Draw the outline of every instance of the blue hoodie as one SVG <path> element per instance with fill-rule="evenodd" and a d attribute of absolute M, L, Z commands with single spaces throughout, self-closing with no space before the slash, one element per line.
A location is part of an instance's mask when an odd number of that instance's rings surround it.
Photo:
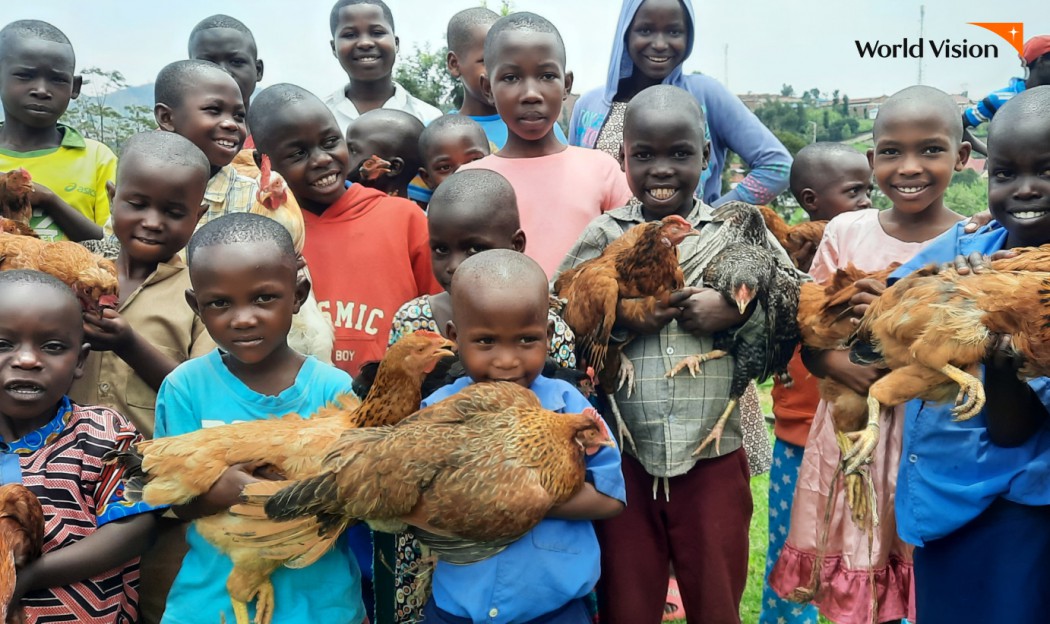
<path fill-rule="evenodd" d="M 687 90 L 694 96 L 704 112 L 707 122 L 705 133 L 711 151 L 709 167 L 702 174 L 697 192 L 707 204 L 715 207 L 728 201 L 739 200 L 758 205 L 768 203 L 787 187 L 792 159 L 786 149 L 744 104 L 713 78 L 697 74 L 685 75 L 680 64 L 662 82 Z M 570 144 L 590 148 L 594 147 L 617 91 L 620 80 L 631 76 L 635 68 L 625 46 L 626 34 L 635 14 L 645 0 L 624 0 L 614 41 L 606 86 L 585 93 L 575 104 L 570 122 L 569 137 Z M 734 189 L 725 195 L 721 195 L 721 176 L 728 149 L 741 156 L 751 169 L 750 174 Z M 695 33 L 695 16 L 690 0 L 681 0 L 689 17 L 690 32 L 684 58 L 691 54 Z"/>

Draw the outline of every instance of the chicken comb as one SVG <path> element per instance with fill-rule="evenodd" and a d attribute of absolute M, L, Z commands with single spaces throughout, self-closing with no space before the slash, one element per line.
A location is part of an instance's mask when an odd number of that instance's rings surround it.
<path fill-rule="evenodd" d="M 269 184 L 272 170 L 270 160 L 267 155 L 263 154 L 261 157 L 260 176 L 259 187 L 261 189 L 265 187 Z"/>
<path fill-rule="evenodd" d="M 414 335 L 429 339 L 445 339 L 439 333 L 423 329 L 414 331 Z"/>
<path fill-rule="evenodd" d="M 674 215 L 674 214 L 663 218 L 661 221 L 664 225 L 672 224 L 673 223 L 691 228 L 691 224 L 684 218 L 679 215 Z"/>

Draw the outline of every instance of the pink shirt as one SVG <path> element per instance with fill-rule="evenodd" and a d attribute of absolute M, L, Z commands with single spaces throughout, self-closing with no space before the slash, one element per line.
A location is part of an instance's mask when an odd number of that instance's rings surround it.
<path fill-rule="evenodd" d="M 862 271 L 870 272 L 882 270 L 894 262 L 905 263 L 931 242 L 905 242 L 888 235 L 878 221 L 878 209 L 864 209 L 838 215 L 828 223 L 811 265 L 810 274 L 819 284 L 828 281 L 837 269 L 844 268 L 850 263 Z"/>
<path fill-rule="evenodd" d="M 461 169 L 483 168 L 497 172 L 507 179 L 515 190 L 522 228 L 527 238 L 525 253 L 538 262 L 550 278 L 586 226 L 605 211 L 626 205 L 632 196 L 626 178 L 615 159 L 600 151 L 570 146 L 556 154 L 532 158 L 504 158 L 495 154 L 465 165 Z"/>

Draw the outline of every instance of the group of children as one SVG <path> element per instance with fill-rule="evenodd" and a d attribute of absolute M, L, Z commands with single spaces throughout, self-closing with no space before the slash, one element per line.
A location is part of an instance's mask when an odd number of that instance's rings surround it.
<path fill-rule="evenodd" d="M 635 444 L 589 456 L 585 488 L 504 552 L 477 564 L 424 567 L 427 556 L 410 532 L 395 537 L 375 567 L 375 600 L 367 588 L 372 559 L 342 542 L 310 567 L 276 571 L 273 622 L 591 622 L 653 622 L 662 618 L 672 567 L 689 622 L 737 622 L 747 574 L 751 501 L 746 424 L 734 413 L 718 446 L 691 455 L 726 405 L 732 359 L 710 361 L 699 376 L 664 376 L 683 356 L 710 351 L 713 333 L 763 320 L 701 285 L 707 246 L 719 233 L 712 207 L 731 199 L 765 204 L 788 185 L 811 219 L 832 219 L 807 271 L 819 282 L 850 263 L 869 271 L 902 261 L 898 276 L 931 261 L 1050 241 L 1048 172 L 1050 87 L 1029 88 L 998 112 L 990 129 L 990 224 L 968 234 L 944 200 L 945 188 L 969 155 L 959 112 L 948 96 L 927 86 L 904 89 L 880 108 L 868 159 L 843 146 L 812 144 L 794 159 L 740 102 L 708 76 L 684 76 L 681 65 L 694 44 L 695 16 L 688 0 L 624 0 L 607 85 L 580 98 L 566 140 L 556 123 L 572 84 L 560 33 L 540 15 L 468 9 L 451 18 L 447 68 L 463 84 L 463 105 L 445 116 L 391 79 L 399 42 L 390 8 L 380 0 L 339 0 L 330 12 L 331 46 L 350 82 L 324 100 L 293 84 L 277 83 L 252 96 L 264 70 L 251 31 L 228 15 L 206 18 L 189 34 L 189 58 L 164 66 L 156 80 L 156 130 L 129 138 L 119 157 L 57 121 L 80 88 L 70 41 L 49 23 L 22 20 L 0 29 L 0 170 L 24 166 L 35 178 L 33 226 L 42 237 L 75 239 L 114 258 L 121 290 L 117 308 L 84 315 L 68 287 L 42 272 L 0 272 L 0 444 L 4 482 L 22 482 L 41 499 L 47 518 L 44 555 L 19 571 L 11 607 L 23 606 L 30 622 L 234 622 L 225 582 L 232 562 L 185 523 L 231 507 L 248 481 L 276 477 L 262 465 L 235 465 L 201 498 L 168 510 L 126 501 L 119 469 L 102 463 L 104 453 L 142 440 L 291 412 L 308 415 L 351 388 L 351 378 L 401 335 L 420 329 L 442 332 L 457 343 L 464 376 L 423 400 L 431 404 L 472 383 L 503 379 L 533 389 L 546 409 L 576 413 L 591 404 L 577 388 L 543 371 L 577 366 L 572 330 L 551 310 L 547 286 L 560 272 L 593 258 L 635 225 L 678 214 L 701 233 L 678 246 L 688 291 L 618 325 L 636 336 L 623 350 L 637 369 L 633 392 L 611 390 Z M 883 413 L 883 437 L 870 471 L 879 485 L 881 525 L 871 540 L 851 525 L 839 494 L 815 604 L 836 622 L 889 621 L 917 615 L 920 622 L 1037 621 L 1047 605 L 1037 588 L 1049 553 L 1045 379 L 997 390 L 1031 394 L 1030 414 L 1004 413 L 994 405 L 965 425 L 952 422 L 945 406 L 916 403 Z M 797 386 L 775 391 L 776 441 L 770 496 L 769 586 L 784 596 L 810 579 L 837 453 L 826 404 L 818 404 L 814 377 L 828 376 L 863 393 L 881 372 L 850 363 L 846 351 L 803 352 L 791 363 Z M 248 213 L 259 186 L 231 165 L 245 145 L 283 177 L 303 212 L 306 243 L 298 258 L 289 233 L 275 221 Z M 335 327 L 334 368 L 297 352 L 287 343 L 291 321 L 311 291 Z M 814 610 L 766 591 L 762 622 L 815 622 Z M 1009 449 L 989 441 L 986 424 L 991 419 L 1036 421 Z M 727 195 L 719 185 L 727 147 L 748 160 L 752 173 Z M 881 213 L 870 207 L 871 176 L 894 205 Z M 786 266 L 791 261 L 770 234 L 766 244 Z M 1013 583 L 1017 568 L 1036 575 L 1036 584 Z"/>

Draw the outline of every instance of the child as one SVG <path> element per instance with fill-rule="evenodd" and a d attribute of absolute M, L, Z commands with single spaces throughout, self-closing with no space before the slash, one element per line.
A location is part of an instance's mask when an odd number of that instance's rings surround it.
<path fill-rule="evenodd" d="M 349 79 L 348 83 L 325 98 L 324 103 L 333 114 L 344 137 L 351 122 L 365 112 L 381 108 L 403 111 L 415 117 L 425 124 L 442 115 L 441 111 L 412 95 L 391 77 L 400 39 L 394 34 L 394 21 L 389 8 L 382 0 L 337 0 L 330 13 L 331 49 Z"/>
<path fill-rule="evenodd" d="M 446 60 L 447 69 L 454 79 L 459 80 L 463 90 L 463 103 L 459 110 L 451 112 L 470 118 L 480 124 L 485 134 L 494 147 L 493 151 L 499 150 L 506 144 L 508 136 L 507 124 L 502 120 L 496 108 L 484 94 L 481 87 L 481 78 L 485 73 L 484 48 L 487 35 L 491 27 L 501 16 L 486 7 L 475 7 L 460 11 L 450 19 L 447 29 L 447 42 L 449 51 Z M 560 125 L 555 124 L 554 129 L 555 135 L 562 144 L 568 143 Z"/>
<path fill-rule="evenodd" d="M 835 500 L 828 501 L 829 487 L 842 455 L 835 439 L 829 407 L 822 400 L 813 421 L 799 475 L 787 542 L 770 576 L 770 584 L 782 597 L 797 589 L 813 589 L 811 580 L 818 551 L 827 553 L 823 568 L 816 573 L 820 588 L 814 602 L 825 616 L 842 623 L 881 622 L 910 617 L 914 606 L 910 592 L 912 568 L 910 548 L 897 538 L 893 512 L 893 491 L 900 451 L 902 419 L 894 416 L 889 424 L 885 422 L 893 410 L 883 410 L 883 436 L 869 470 L 878 496 L 875 506 L 880 520 L 870 543 L 867 534 L 853 522 L 841 486 L 831 493 Z M 952 227 L 962 218 L 944 205 L 944 194 L 954 172 L 963 168 L 971 149 L 962 139 L 962 124 L 955 104 L 945 93 L 930 87 L 914 86 L 894 94 L 880 109 L 873 129 L 874 148 L 867 153 L 877 184 L 894 205 L 886 211 L 870 209 L 841 214 L 828 224 L 812 265 L 811 274 L 819 283 L 828 280 L 836 269 L 851 263 L 863 271 L 881 270 L 891 263 L 908 261 L 934 238 Z M 818 377 L 829 376 L 864 396 L 881 371 L 850 363 L 847 350 L 803 354 L 808 368 Z M 825 510 L 832 505 L 826 549 L 822 545 Z M 878 598 L 878 613 L 871 613 L 873 588 Z M 875 589 L 870 586 L 868 569 L 874 569 Z"/>
<path fill-rule="evenodd" d="M 409 184 L 418 174 L 422 163 L 419 152 L 419 138 L 424 128 L 422 123 L 413 116 L 398 110 L 376 109 L 363 114 L 350 124 L 346 134 L 347 145 L 350 155 L 349 180 L 380 191 L 387 195 L 405 198 L 409 197 Z M 385 162 L 375 169 L 365 162 L 376 155 Z"/>
<path fill-rule="evenodd" d="M 624 204 L 630 197 L 630 191 L 614 160 L 603 154 L 564 145 L 558 141 L 553 129 L 572 84 L 572 73 L 565 71 L 565 52 L 562 38 L 552 23 L 537 15 L 521 11 L 502 18 L 494 24 L 487 35 L 484 51 L 486 74 L 481 77 L 481 86 L 486 98 L 491 97 L 509 131 L 507 143 L 498 153 L 465 165 L 463 169 L 484 168 L 498 172 L 510 182 L 516 193 L 522 228 L 532 243 L 527 253 L 551 276 L 577 236 L 592 219 L 605 211 Z"/>
<path fill-rule="evenodd" d="M 8 613 L 13 615 L 21 603 L 30 622 L 71 621 L 110 624 L 137 621 L 138 556 L 149 546 L 156 520 L 147 505 L 124 500 L 121 469 L 103 465 L 102 457 L 111 450 L 126 450 L 142 438 L 123 416 L 105 407 L 83 406 L 72 402 L 63 393 L 81 372 L 85 353 L 80 306 L 72 291 L 55 277 L 34 271 L 14 270 L 0 273 L 0 414 L 0 441 L 4 483 L 22 483 L 39 499 L 44 511 L 43 555 L 18 570 Z"/>
<path fill-rule="evenodd" d="M 77 240 L 98 239 L 110 211 L 105 183 L 113 181 L 117 158 L 106 145 L 81 136 L 76 130 L 58 122 L 72 100 L 78 98 L 82 82 L 81 76 L 75 74 L 75 60 L 73 48 L 65 35 L 51 24 L 35 20 L 21 20 L 9 24 L 0 31 L 0 93 L 5 119 L 0 126 L 0 172 L 24 167 L 31 174 L 35 188 L 31 199 L 34 211 L 30 224 L 41 238 L 48 240 Z"/>
<path fill-rule="evenodd" d="M 207 61 L 183 60 L 166 65 L 159 73 L 154 87 L 156 100 L 154 115 L 160 130 L 175 133 L 186 137 L 204 153 L 210 164 L 210 177 L 202 205 L 206 208 L 196 227 L 228 213 L 245 212 L 253 205 L 258 188 L 256 181 L 238 173 L 230 163 L 242 147 L 246 136 L 246 112 L 239 87 L 232 77 L 215 64 Z M 112 218 L 105 226 L 107 238 L 113 234 Z"/>
<path fill-rule="evenodd" d="M 600 150 L 616 155 L 622 138 L 623 117 L 626 104 L 641 90 L 656 84 L 670 84 L 684 89 L 693 95 L 707 119 L 705 134 L 711 153 L 709 166 L 702 174 L 696 193 L 709 205 L 716 207 L 728 201 L 739 200 L 756 205 L 769 203 L 787 186 L 791 157 L 776 138 L 741 101 L 709 75 L 685 74 L 681 66 L 692 51 L 696 36 L 696 20 L 690 0 L 623 0 L 606 84 L 582 95 L 573 108 L 569 132 L 570 144 Z M 740 155 L 751 171 L 742 182 L 723 195 L 721 176 L 730 150 Z"/>
<path fill-rule="evenodd" d="M 905 406 L 904 439 L 896 499 L 897 529 L 902 538 L 915 545 L 915 581 L 918 621 L 927 624 L 954 622 L 1043 622 L 1050 604 L 1046 593 L 1032 589 L 1045 585 L 1050 545 L 1050 490 L 1046 487 L 1050 445 L 1047 411 L 1050 407 L 1045 376 L 1019 382 L 1015 363 L 1003 365 L 998 354 L 990 354 L 983 368 L 988 401 L 982 414 L 965 422 L 954 421 L 947 405 L 912 400 Z M 965 234 L 960 225 L 953 228 L 893 274 L 896 279 L 933 262 L 961 261 L 963 256 L 1050 243 L 1050 187 L 1045 173 L 1050 156 L 1050 87 L 1042 86 L 1020 93 L 998 112 L 988 128 L 989 208 L 996 221 L 972 234 Z M 1015 574 L 1023 569 L 1026 579 L 1020 583 Z"/>
<path fill-rule="evenodd" d="M 794 383 L 788 388 L 775 379 L 772 391 L 775 441 L 769 491 L 769 543 L 767 550 L 765 573 L 767 581 L 763 589 L 760 624 L 776 624 L 812 622 L 817 621 L 817 609 L 812 606 L 803 606 L 781 599 L 768 584 L 768 577 L 784 543 L 790 524 L 790 511 L 808 432 L 819 402 L 818 380 L 805 369 L 800 355 L 797 351 L 787 369 Z M 872 170 L 864 155 L 844 144 L 820 142 L 806 146 L 797 153 L 791 167 L 790 190 L 811 220 L 829 220 L 840 214 L 871 208 L 870 198 Z M 800 268 L 809 271 L 808 265 Z"/>
<path fill-rule="evenodd" d="M 157 392 L 164 378 L 180 363 L 211 351 L 215 345 L 198 317 L 184 304 L 185 292 L 190 286 L 188 271 L 179 256 L 193 232 L 203 210 L 201 203 L 209 177 L 209 164 L 203 153 L 187 139 L 176 134 L 151 131 L 135 135 L 126 141 L 118 167 L 116 188 L 112 198 L 112 219 L 120 247 L 116 261 L 121 299 L 117 310 L 105 309 L 101 317 L 84 314 L 85 337 L 92 350 L 84 365 L 84 373 L 73 385 L 68 394 L 79 404 L 101 404 L 123 413 L 147 439 L 153 437 Z M 159 623 L 167 592 L 176 574 L 185 546 L 182 527 L 164 518 L 155 546 L 143 556 L 140 601 L 142 622 Z"/>
<path fill-rule="evenodd" d="M 308 415 L 350 389 L 350 378 L 343 372 L 295 352 L 286 342 L 292 316 L 305 299 L 310 285 L 297 277 L 296 256 L 290 235 L 280 224 L 261 215 L 232 214 L 205 225 L 190 241 L 188 251 L 192 288 L 185 297 L 221 348 L 179 366 L 164 382 L 157 401 L 157 437 L 177 435 L 213 426 L 292 412 Z M 365 613 L 360 600 L 360 574 L 356 562 L 337 547 L 308 567 L 300 569 L 280 568 L 271 577 L 274 587 L 274 622 L 363 622 Z M 191 526 L 188 533 L 189 550 L 169 595 L 163 622 L 173 624 L 235 620 L 225 582 L 232 567 L 231 560 L 206 541 Z M 261 477 L 257 466 L 238 465 L 229 468 L 208 493 L 173 511 L 185 521 L 221 511 L 238 502 L 242 485 Z"/>
<path fill-rule="evenodd" d="M 429 124 L 420 135 L 419 150 L 422 163 L 419 172 L 420 177 L 433 192 L 444 182 L 443 181 L 458 170 L 462 165 L 483 158 L 491 153 L 489 141 L 481 127 L 476 121 L 467 116 L 450 114 L 440 117 Z"/>
<path fill-rule="evenodd" d="M 490 559 L 468 565 L 454 565 L 438 561 L 433 576 L 433 595 L 424 608 L 424 621 L 439 624 L 458 622 L 548 622 L 586 624 L 590 621 L 583 600 L 599 577 L 599 550 L 591 520 L 611 517 L 623 511 L 625 496 L 618 451 L 605 447 L 587 459 L 587 482 L 573 498 L 552 510 L 533 530 Z M 581 412 L 591 404 L 569 383 L 541 376 L 551 332 L 546 275 L 535 262 L 512 250 L 490 250 L 470 257 L 457 269 L 452 286 L 452 319 L 448 325 L 449 336 L 457 342 L 460 357 L 468 375 L 423 400 L 424 406 L 438 402 L 472 383 L 499 380 L 512 381 L 535 392 L 544 408 L 565 413 Z"/>
<path fill-rule="evenodd" d="M 718 450 L 711 444 L 698 458 L 692 455 L 727 405 L 732 365 L 731 358 L 705 363 L 702 375 L 665 377 L 666 372 L 685 355 L 712 351 L 712 334 L 747 322 L 762 332 L 762 315 L 743 316 L 714 290 L 686 288 L 657 306 L 650 318 L 637 325 L 619 321 L 637 336 L 623 350 L 636 368 L 636 387 L 628 399 L 626 387 L 614 396 L 636 446 L 624 448 L 623 471 L 630 505 L 621 516 L 597 524 L 602 551 L 602 576 L 598 590 L 601 621 L 610 624 L 658 621 L 664 611 L 671 562 L 687 613 L 708 622 L 739 622 L 739 604 L 747 578 L 749 524 L 752 510 L 748 464 L 743 447 L 739 412 L 729 419 Z M 699 283 L 720 224 L 712 220 L 712 209 L 692 195 L 710 154 L 703 133 L 703 115 L 694 98 L 677 87 L 658 85 L 639 93 L 626 108 L 622 164 L 636 201 L 598 217 L 588 226 L 560 266 L 560 272 L 595 257 L 631 227 L 677 213 L 701 233 L 687 239 L 677 248 L 687 288 Z M 793 265 L 769 233 L 767 243 L 786 267 Z"/>
<path fill-rule="evenodd" d="M 302 208 L 306 229 L 306 243 L 303 254 L 311 270 L 319 306 L 330 314 L 336 329 L 334 363 L 354 376 L 363 362 L 378 360 L 386 348 L 392 317 L 401 304 L 421 295 L 441 292 L 432 274 L 425 213 L 408 200 L 390 197 L 360 184 L 344 185 L 351 162 L 346 143 L 332 114 L 317 97 L 297 86 L 279 83 L 261 91 L 250 112 L 258 152 L 269 155 L 274 170 L 282 175 Z"/>
<path fill-rule="evenodd" d="M 207 61 L 218 65 L 233 77 L 240 89 L 246 111 L 250 104 L 250 99 L 256 88 L 257 83 L 262 80 L 264 68 L 263 60 L 258 57 L 257 46 L 252 32 L 240 21 L 227 15 L 217 14 L 204 19 L 195 26 L 190 34 L 188 45 L 189 59 Z M 255 148 L 250 133 L 244 144 L 244 149 Z"/>
<path fill-rule="evenodd" d="M 1024 77 L 1011 79 L 1009 85 L 989 94 L 975 105 L 968 108 L 963 112 L 964 140 L 972 143 L 974 151 L 987 155 L 987 147 L 972 135 L 971 130 L 992 119 L 1000 107 L 1017 94 L 1027 89 L 1043 85 L 1050 85 L 1050 35 L 1038 35 L 1025 42 L 1020 59 L 1024 68 Z"/>

